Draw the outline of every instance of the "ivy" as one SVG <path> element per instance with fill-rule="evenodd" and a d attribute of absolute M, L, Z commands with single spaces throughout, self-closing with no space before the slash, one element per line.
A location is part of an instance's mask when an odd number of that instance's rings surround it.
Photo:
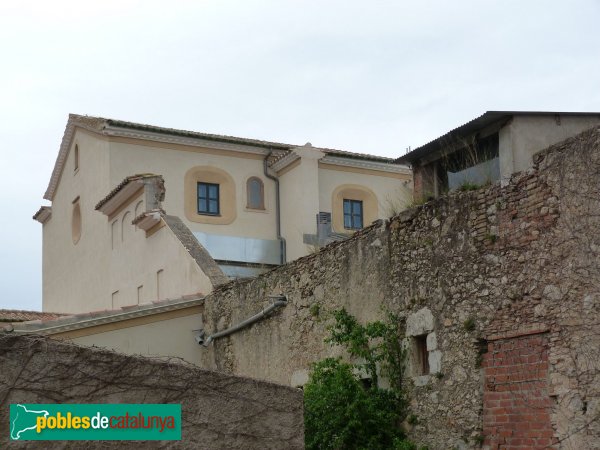
<path fill-rule="evenodd" d="M 328 327 L 329 335 L 327 343 L 344 347 L 355 363 L 344 362 L 339 358 L 327 358 L 314 364 L 308 382 L 304 387 L 305 407 L 305 443 L 307 449 L 390 449 L 415 450 L 415 446 L 407 441 L 399 425 L 406 416 L 406 402 L 402 384 L 405 354 L 401 344 L 401 320 L 390 314 L 385 322 L 377 321 L 362 325 L 344 309 L 332 311 L 333 324 Z M 385 377 L 391 385 L 387 390 L 378 386 L 379 376 Z M 361 379 L 361 374 L 366 374 L 371 382 L 366 386 Z"/>

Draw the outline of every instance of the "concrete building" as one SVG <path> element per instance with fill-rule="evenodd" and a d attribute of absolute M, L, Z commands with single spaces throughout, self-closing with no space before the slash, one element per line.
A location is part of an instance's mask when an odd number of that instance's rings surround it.
<path fill-rule="evenodd" d="M 513 173 L 526 170 L 533 165 L 532 157 L 535 153 L 549 146 L 573 136 L 600 123 L 600 113 L 566 112 L 488 111 L 482 115 L 434 140 L 411 151 L 396 160 L 398 164 L 411 164 L 414 175 L 414 196 L 417 201 L 430 198 L 437 198 L 440 194 L 461 188 L 475 187 L 500 180 L 505 184 Z"/>
<path fill-rule="evenodd" d="M 116 308 L 211 291 L 214 286 L 234 277 L 247 277 L 307 254 L 315 247 L 343 238 L 379 219 L 390 215 L 411 201 L 411 170 L 388 158 L 313 147 L 309 144 L 301 146 L 170 129 L 96 117 L 70 115 L 53 172 L 44 198 L 51 201 L 51 206 L 42 206 L 33 218 L 43 224 L 43 311 L 75 313 Z"/>

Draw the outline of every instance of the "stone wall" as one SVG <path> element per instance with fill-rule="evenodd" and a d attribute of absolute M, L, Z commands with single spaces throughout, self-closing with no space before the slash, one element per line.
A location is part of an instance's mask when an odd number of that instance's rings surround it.
<path fill-rule="evenodd" d="M 289 304 L 262 321 L 202 349 L 201 360 L 206 367 L 287 384 L 304 383 L 310 363 L 342 351 L 324 344 L 328 310 L 344 307 L 363 322 L 383 317 L 382 307 L 397 313 L 407 321 L 407 342 L 412 348 L 408 384 L 412 412 L 419 421 L 408 427 L 411 438 L 434 449 L 506 446 L 513 426 L 488 426 L 483 396 L 493 384 L 489 370 L 499 361 L 485 352 L 494 352 L 502 340 L 543 333 L 547 347 L 539 356 L 542 365 L 546 354 L 548 362 L 547 383 L 532 395 L 534 404 L 542 399 L 548 410 L 538 429 L 527 435 L 533 439 L 551 438 L 557 447 L 584 449 L 593 448 L 600 439 L 600 327 L 599 323 L 600 301 L 600 129 L 596 128 L 539 153 L 531 170 L 514 176 L 505 188 L 495 185 L 472 192 L 456 193 L 405 212 L 387 221 L 378 221 L 346 241 L 330 245 L 318 252 L 251 280 L 223 285 L 206 299 L 204 317 L 207 334 L 232 326 L 263 309 L 270 301 L 266 295 L 282 292 L 288 296 Z M 430 373 L 426 374 L 415 362 L 420 350 L 427 355 Z M 518 411 L 507 411 L 509 417 Z"/>
<path fill-rule="evenodd" d="M 49 449 L 77 448 L 96 449 L 123 448 L 164 449 L 170 448 L 193 449 L 304 449 L 303 410 L 302 392 L 296 389 L 205 370 L 177 361 L 169 363 L 148 358 L 127 356 L 93 348 L 86 348 L 38 337 L 0 334 L 0 446 L 18 449 L 40 448 Z M 176 403 L 182 406 L 182 441 L 131 442 L 90 441 L 76 445 L 67 441 L 25 442 L 9 441 L 9 407 L 10 403 Z"/>

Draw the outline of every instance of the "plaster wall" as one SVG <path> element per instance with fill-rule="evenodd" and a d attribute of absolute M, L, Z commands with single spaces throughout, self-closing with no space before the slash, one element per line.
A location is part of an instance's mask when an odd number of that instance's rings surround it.
<path fill-rule="evenodd" d="M 54 335 L 53 338 L 68 340 L 81 346 L 93 346 L 117 351 L 125 354 L 167 358 L 171 357 L 180 358 L 190 363 L 198 363 L 200 349 L 194 338 L 194 330 L 201 328 L 201 306 L 181 311 L 174 311 L 174 313 L 164 313 L 151 317 L 152 322 L 146 324 L 147 320 L 134 319 L 105 326 L 100 326 Z"/>
<path fill-rule="evenodd" d="M 163 206 L 168 213 L 180 217 L 190 230 L 222 235 L 269 239 L 276 239 L 274 183 L 263 175 L 263 155 L 234 153 L 238 156 L 230 156 L 231 152 L 222 151 L 216 154 L 214 150 L 180 145 L 161 144 L 154 146 L 140 140 L 113 139 L 110 143 L 110 185 L 115 186 L 127 176 L 139 173 L 154 173 L 162 175 L 165 181 L 166 195 Z M 184 213 L 185 183 L 185 176 L 188 171 L 196 166 L 212 166 L 226 171 L 234 180 L 236 204 L 235 219 L 232 223 L 224 224 L 198 223 L 189 220 Z M 265 197 L 265 211 L 246 209 L 246 181 L 251 177 L 257 177 L 263 181 Z"/>
<path fill-rule="evenodd" d="M 554 116 L 538 116 L 518 115 L 514 116 L 510 124 L 500 131 L 500 156 L 501 178 L 506 180 L 514 173 L 529 169 L 533 164 L 533 155 L 539 151 L 588 129 L 600 124 L 600 116 L 566 116 L 561 114 Z"/>
<path fill-rule="evenodd" d="M 137 209 L 142 211 L 144 193 L 140 195 L 110 220 L 104 215 L 106 233 L 111 237 L 104 242 L 109 251 L 110 276 L 102 291 L 97 292 L 97 296 L 106 300 L 105 309 L 115 309 L 124 306 L 133 305 L 198 293 L 208 293 L 213 289 L 209 279 L 172 231 L 163 223 L 161 228 L 148 234 L 131 223 Z"/>
<path fill-rule="evenodd" d="M 333 194 L 337 187 L 350 184 L 362 186 L 367 188 L 374 193 L 377 200 L 377 219 L 387 218 L 405 209 L 412 201 L 412 190 L 410 186 L 411 175 L 397 174 L 375 175 L 358 171 L 350 172 L 341 167 L 337 170 L 319 167 L 319 211 L 332 212 L 333 204 Z M 342 228 L 333 231 L 340 233 L 347 231 Z"/>
<path fill-rule="evenodd" d="M 316 216 L 319 211 L 319 177 L 318 160 L 324 156 L 322 152 L 310 147 L 300 147 L 293 150 L 301 157 L 300 163 L 280 176 L 281 232 L 286 241 L 287 261 L 291 261 L 309 253 L 309 247 L 303 243 L 303 234 L 316 234 Z"/>
<path fill-rule="evenodd" d="M 109 180 L 109 154 L 107 142 L 97 138 L 84 130 L 77 128 L 61 177 L 52 202 L 52 216 L 43 226 L 43 310 L 57 312 L 77 312 L 104 309 L 106 305 L 105 296 L 97 294 L 104 291 L 108 275 L 109 247 L 105 246 L 109 237 L 103 216 L 94 209 L 101 193 L 108 193 L 111 187 Z M 80 239 L 74 245 L 72 237 L 72 224 L 73 202 L 78 196 L 80 205 L 82 230 Z M 79 149 L 79 169 L 74 171 L 74 148 L 77 144 Z"/>

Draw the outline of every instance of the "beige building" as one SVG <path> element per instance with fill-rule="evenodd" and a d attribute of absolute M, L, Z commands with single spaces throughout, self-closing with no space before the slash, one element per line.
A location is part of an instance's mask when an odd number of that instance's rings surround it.
<path fill-rule="evenodd" d="M 411 165 L 414 173 L 414 196 L 417 201 L 437 197 L 446 192 L 462 188 L 471 188 L 500 180 L 503 184 L 507 183 L 512 174 L 529 169 L 533 163 L 532 156 L 539 151 L 600 124 L 600 113 L 571 112 L 486 111 L 486 113 L 397 159 L 397 163 Z"/>
<path fill-rule="evenodd" d="M 45 197 L 52 206 L 43 206 L 34 216 L 43 226 L 43 311 L 74 313 L 120 308 L 164 299 L 209 292 L 217 285 L 231 278 L 251 276 L 302 256 L 331 241 L 341 239 L 377 219 L 387 217 L 401 209 L 412 200 L 410 169 L 387 158 L 314 147 L 309 144 L 301 146 L 184 131 L 88 116 L 70 115 Z"/>

